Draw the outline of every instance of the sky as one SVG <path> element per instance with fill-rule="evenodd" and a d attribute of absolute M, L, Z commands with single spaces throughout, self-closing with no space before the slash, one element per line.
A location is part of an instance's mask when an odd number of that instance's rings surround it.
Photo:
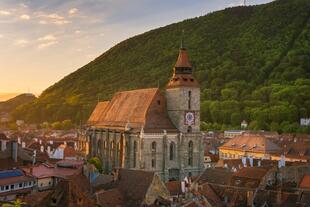
<path fill-rule="evenodd" d="M 119 42 L 135 35 L 163 26 L 186 19 L 204 15 L 210 12 L 243 4 L 243 0 L 43 0 L 0 0 L 0 93 L 23 92 L 30 92 L 38 95 L 45 89 L 94 59 Z M 267 3 L 272 0 L 247 0 L 248 5 Z"/>

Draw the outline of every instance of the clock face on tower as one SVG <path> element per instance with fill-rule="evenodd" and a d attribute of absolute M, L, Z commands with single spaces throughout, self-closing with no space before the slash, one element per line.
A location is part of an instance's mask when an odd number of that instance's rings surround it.
<path fill-rule="evenodd" d="M 195 113 L 190 111 L 186 111 L 188 112 L 185 112 L 185 125 L 189 125 L 190 126 L 195 124 Z"/>

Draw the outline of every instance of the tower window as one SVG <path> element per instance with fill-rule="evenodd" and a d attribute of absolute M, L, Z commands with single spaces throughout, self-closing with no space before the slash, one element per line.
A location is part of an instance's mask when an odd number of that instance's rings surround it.
<path fill-rule="evenodd" d="M 171 142 L 169 148 L 169 157 L 171 161 L 175 159 L 175 147 L 176 149 L 175 144 L 174 142 Z"/>
<path fill-rule="evenodd" d="M 191 91 L 188 91 L 188 109 L 191 109 L 191 99 L 192 95 Z"/>
<path fill-rule="evenodd" d="M 190 133 L 192 132 L 192 127 L 190 126 L 188 126 L 187 132 Z"/>
<path fill-rule="evenodd" d="M 152 142 L 151 147 L 152 156 L 151 165 L 152 168 L 156 168 L 156 148 L 157 148 L 156 144 L 157 146 L 156 142 Z"/>
<path fill-rule="evenodd" d="M 189 166 L 193 166 L 193 143 L 191 140 L 188 145 L 188 164 Z"/>

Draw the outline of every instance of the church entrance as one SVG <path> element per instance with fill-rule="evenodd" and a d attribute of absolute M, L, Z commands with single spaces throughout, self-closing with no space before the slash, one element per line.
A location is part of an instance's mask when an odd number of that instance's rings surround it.
<path fill-rule="evenodd" d="M 176 181 L 180 179 L 180 176 L 179 178 L 180 174 L 180 170 L 178 169 L 169 169 L 169 181 Z"/>

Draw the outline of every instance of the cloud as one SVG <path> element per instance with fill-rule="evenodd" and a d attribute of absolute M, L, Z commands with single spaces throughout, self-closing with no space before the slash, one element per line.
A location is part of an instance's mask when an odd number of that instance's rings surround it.
<path fill-rule="evenodd" d="M 66 19 L 64 17 L 59 15 L 56 13 L 51 13 L 53 14 L 43 15 L 42 14 L 43 17 L 56 20 L 61 20 Z"/>
<path fill-rule="evenodd" d="M 17 39 L 14 43 L 14 45 L 22 47 L 26 46 L 29 42 L 28 40 L 24 39 Z"/>
<path fill-rule="evenodd" d="M 20 19 L 25 20 L 29 20 L 30 18 L 30 16 L 25 14 L 23 15 L 22 16 L 21 14 Z"/>
<path fill-rule="evenodd" d="M 3 10 L 0 10 L 0 15 L 4 16 L 8 16 L 11 15 L 11 12 Z"/>
<path fill-rule="evenodd" d="M 22 3 L 20 3 L 19 6 L 23 8 L 28 8 L 28 6 L 26 4 Z"/>
<path fill-rule="evenodd" d="M 65 20 L 55 20 L 57 21 L 53 21 L 52 23 L 58 25 L 62 25 L 71 23 L 71 21 Z"/>
<path fill-rule="evenodd" d="M 66 20 L 64 16 L 59 15 L 56 13 L 48 14 L 40 13 L 36 16 L 42 19 L 39 22 L 39 24 L 49 24 L 62 25 L 71 23 L 71 21 Z"/>
<path fill-rule="evenodd" d="M 4 35 L 0 34 L 0 39 L 4 37 Z"/>
<path fill-rule="evenodd" d="M 42 37 L 38 38 L 38 41 L 55 41 L 56 39 L 56 37 L 54 35 L 50 34 L 48 35 L 46 35 Z"/>
<path fill-rule="evenodd" d="M 43 49 L 47 47 L 49 47 L 58 43 L 58 41 L 51 41 L 49 42 L 45 42 L 38 45 L 38 49 Z"/>
<path fill-rule="evenodd" d="M 39 23 L 40 24 L 47 24 L 48 22 L 44 20 L 40 20 Z"/>
<path fill-rule="evenodd" d="M 75 33 L 76 34 L 80 34 L 82 32 L 80 30 L 76 30 Z"/>
<path fill-rule="evenodd" d="M 37 41 L 42 42 L 38 45 L 38 49 L 43 49 L 49 47 L 58 43 L 57 39 L 54 35 L 50 34 L 46 35 L 37 39 L 39 40 Z"/>
<path fill-rule="evenodd" d="M 77 13 L 78 11 L 78 9 L 77 8 L 73 8 L 69 10 L 68 13 L 68 14 L 73 15 Z"/>

